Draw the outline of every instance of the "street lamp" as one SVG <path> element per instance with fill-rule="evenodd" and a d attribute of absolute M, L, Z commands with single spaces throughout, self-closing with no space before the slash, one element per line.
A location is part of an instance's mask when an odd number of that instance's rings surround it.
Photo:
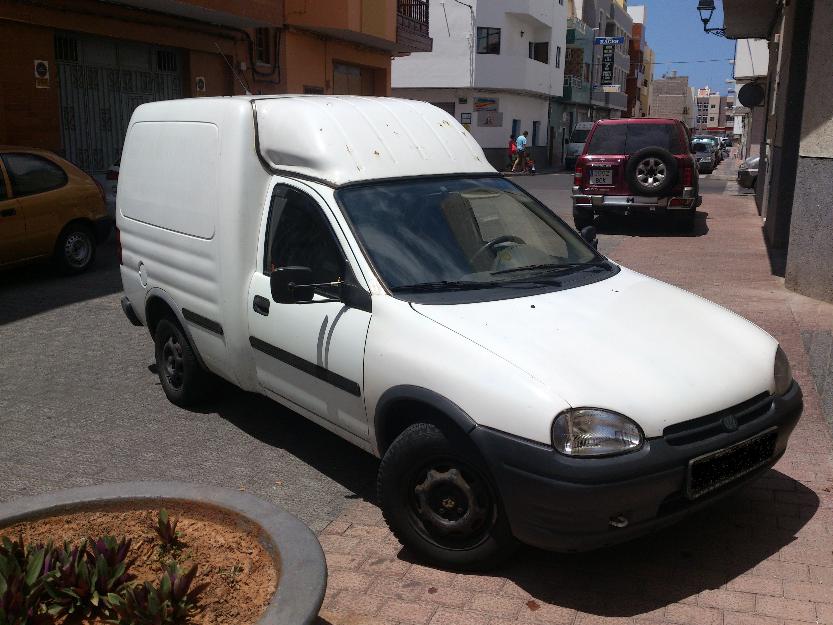
<path fill-rule="evenodd" d="M 725 28 L 709 28 L 708 25 L 712 17 L 715 10 L 715 0 L 699 0 L 697 7 L 703 26 L 704 32 L 716 35 L 717 36 L 725 37 Z"/>

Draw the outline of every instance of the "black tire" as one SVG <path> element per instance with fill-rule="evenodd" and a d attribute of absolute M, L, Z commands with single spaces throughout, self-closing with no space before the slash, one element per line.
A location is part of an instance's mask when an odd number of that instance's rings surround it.
<path fill-rule="evenodd" d="M 96 254 L 96 240 L 92 229 L 86 224 L 82 222 L 76 222 L 66 226 L 57 239 L 53 259 L 59 271 L 66 275 L 73 275 L 81 273 L 88 269 L 94 262 Z"/>
<path fill-rule="evenodd" d="M 594 224 L 594 215 L 592 211 L 583 209 L 573 208 L 573 219 L 576 230 L 580 232 L 583 228 Z"/>
<path fill-rule="evenodd" d="M 677 182 L 678 174 L 678 165 L 674 156 L 669 151 L 659 147 L 647 147 L 638 151 L 631 156 L 626 166 L 626 179 L 634 195 L 653 196 L 662 196 L 668 194 Z"/>
<path fill-rule="evenodd" d="M 518 543 L 512 535 L 497 491 L 478 453 L 463 435 L 453 436 L 428 423 L 418 423 L 409 427 L 396 438 L 384 455 L 378 473 L 377 490 L 384 517 L 396 537 L 410 552 L 435 565 L 453 570 L 473 570 L 493 567 L 514 553 Z"/>
<path fill-rule="evenodd" d="M 197 405 L 210 398 L 212 376 L 200 366 L 193 349 L 183 331 L 177 323 L 169 319 L 163 319 L 158 324 L 154 335 L 156 367 L 162 387 L 169 401 L 183 408 Z"/>

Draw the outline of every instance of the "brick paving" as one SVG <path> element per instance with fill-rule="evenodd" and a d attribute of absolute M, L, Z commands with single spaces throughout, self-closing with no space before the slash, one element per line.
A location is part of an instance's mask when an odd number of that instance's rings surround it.
<path fill-rule="evenodd" d="M 735 495 L 667 530 L 618 547 L 581 555 L 561 555 L 526 548 L 505 567 L 485 575 L 454 574 L 413 563 L 387 529 L 374 503 L 358 500 L 319 534 L 330 572 L 329 586 L 317 625 L 556 625 L 624 624 L 633 625 L 797 625 L 801 623 L 833 623 L 833 473 L 831 437 L 812 378 L 802 333 L 833 329 L 833 307 L 787 292 L 781 279 L 772 275 L 752 198 L 725 194 L 710 194 L 701 208 L 699 236 L 629 237 L 615 248 L 614 259 L 629 267 L 680 286 L 719 303 L 758 323 L 781 341 L 805 394 L 805 411 L 783 459 L 760 480 Z"/>

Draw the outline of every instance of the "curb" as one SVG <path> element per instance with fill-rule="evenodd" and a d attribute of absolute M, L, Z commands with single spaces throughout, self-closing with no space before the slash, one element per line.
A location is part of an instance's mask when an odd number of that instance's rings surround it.
<path fill-rule="evenodd" d="M 262 616 L 255 625 L 310 625 L 316 618 L 324 597 L 327 581 L 327 568 L 322 549 L 316 537 L 308 527 L 288 512 L 251 495 L 219 487 L 172 482 L 126 482 L 62 490 L 17 500 L 0 505 L 0 527 L 68 512 L 89 509 L 102 504 L 141 502 L 155 502 L 159 504 L 170 502 L 193 503 L 218 508 L 245 518 L 261 528 L 265 537 L 261 544 L 272 557 L 280 573 L 276 591 Z"/>

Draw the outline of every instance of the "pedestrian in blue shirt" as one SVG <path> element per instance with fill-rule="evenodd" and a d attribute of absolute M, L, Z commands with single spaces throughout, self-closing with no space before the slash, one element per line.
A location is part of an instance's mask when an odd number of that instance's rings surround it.
<path fill-rule="evenodd" d="M 517 158 L 513 167 L 512 171 L 525 171 L 527 155 L 526 149 L 528 144 L 528 131 L 524 131 L 523 134 L 518 136 L 516 140 Z"/>

